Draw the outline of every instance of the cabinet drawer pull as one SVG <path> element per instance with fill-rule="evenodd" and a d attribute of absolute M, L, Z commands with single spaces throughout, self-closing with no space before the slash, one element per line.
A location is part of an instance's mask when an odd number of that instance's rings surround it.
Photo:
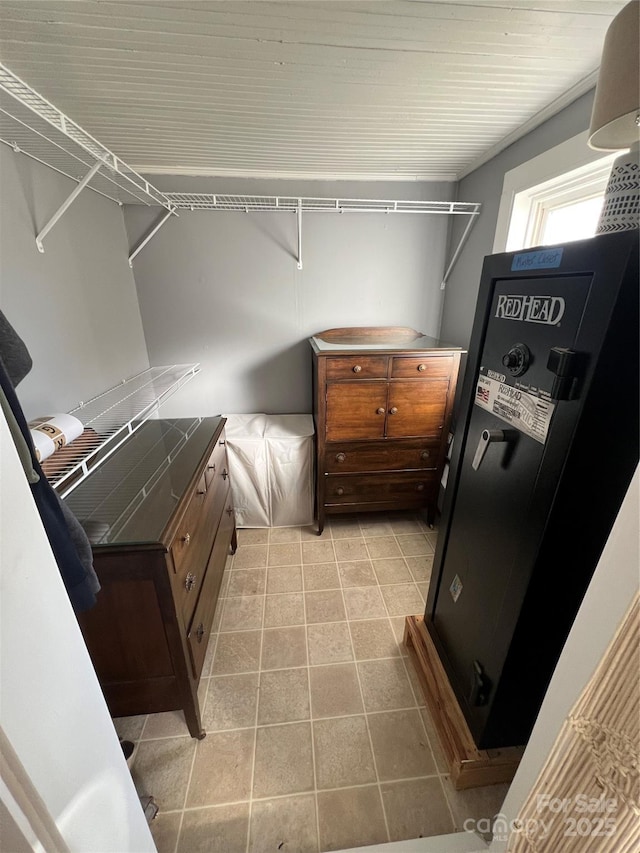
<path fill-rule="evenodd" d="M 335 491 L 336 495 L 341 496 L 344 494 L 344 488 L 342 487 L 337 487 Z"/>
<path fill-rule="evenodd" d="M 182 537 L 182 541 L 183 541 L 185 545 L 189 545 L 190 541 L 191 541 L 191 537 L 189 533 L 187 533 Z"/>
<path fill-rule="evenodd" d="M 223 480 L 226 480 L 229 475 L 228 476 L 228 472 L 225 467 L 222 473 Z"/>
<path fill-rule="evenodd" d="M 197 492 L 198 495 L 202 495 L 201 496 L 206 494 L 206 489 L 198 489 Z"/>
<path fill-rule="evenodd" d="M 424 372 L 426 369 L 426 364 L 422 363 L 417 366 L 417 370 L 420 372 Z"/>
<path fill-rule="evenodd" d="M 189 592 L 195 587 L 197 579 L 195 575 L 190 572 L 186 574 L 185 583 L 185 587 L 187 592 Z"/>
<path fill-rule="evenodd" d="M 424 460 L 428 459 L 430 456 L 430 451 L 426 450 L 423 450 L 420 455 L 420 458 Z"/>
<path fill-rule="evenodd" d="M 220 446 L 225 446 L 226 443 L 225 440 L 220 440 L 219 443 Z"/>
<path fill-rule="evenodd" d="M 229 507 L 231 508 L 227 508 L 226 513 L 231 517 L 234 511 L 233 508 Z"/>
<path fill-rule="evenodd" d="M 395 415 L 398 411 L 397 407 L 393 406 L 389 411 L 389 412 L 391 415 Z"/>
<path fill-rule="evenodd" d="M 385 413 L 385 409 L 382 407 L 381 407 L 376 410 L 376 412 L 377 414 L 382 415 Z"/>
<path fill-rule="evenodd" d="M 420 492 L 425 490 L 425 484 L 423 483 L 419 483 L 416 487 L 416 491 Z"/>
<path fill-rule="evenodd" d="M 352 369 L 354 373 L 358 373 L 362 371 L 362 366 L 355 364 Z"/>
<path fill-rule="evenodd" d="M 215 472 L 216 468 L 216 466 L 215 464 L 211 464 L 207 466 L 208 468 L 208 470 Z"/>
<path fill-rule="evenodd" d="M 346 454 L 342 452 L 337 453 L 335 459 L 338 463 L 343 463 L 346 459 Z"/>
<path fill-rule="evenodd" d="M 204 626 L 202 622 L 200 622 L 196 630 L 196 634 L 197 642 L 201 644 L 204 634 Z"/>

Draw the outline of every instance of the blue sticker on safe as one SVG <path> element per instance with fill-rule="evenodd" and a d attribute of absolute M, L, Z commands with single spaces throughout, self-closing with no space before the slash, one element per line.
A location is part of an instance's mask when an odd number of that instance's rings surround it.
<path fill-rule="evenodd" d="M 511 271 L 522 271 L 538 269 L 547 269 L 558 268 L 561 264 L 563 253 L 563 248 L 540 250 L 532 252 L 520 253 L 514 256 L 512 262 Z"/>

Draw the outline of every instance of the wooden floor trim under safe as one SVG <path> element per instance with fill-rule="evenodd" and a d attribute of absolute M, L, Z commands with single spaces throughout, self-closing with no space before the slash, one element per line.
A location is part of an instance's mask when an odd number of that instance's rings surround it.
<path fill-rule="evenodd" d="M 421 685 L 426 704 L 432 716 L 449 767 L 452 784 L 458 790 L 512 781 L 525 747 L 516 747 L 488 750 L 481 750 L 477 748 L 433 642 L 425 626 L 423 616 L 406 616 L 404 644 L 407 648 Z"/>

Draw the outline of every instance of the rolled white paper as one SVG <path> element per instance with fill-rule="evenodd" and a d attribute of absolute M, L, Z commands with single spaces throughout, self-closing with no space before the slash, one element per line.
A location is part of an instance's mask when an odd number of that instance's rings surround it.
<path fill-rule="evenodd" d="M 50 456 L 58 449 L 68 444 L 80 436 L 84 430 L 83 424 L 74 416 L 66 413 L 62 413 L 32 421 L 29 425 L 38 461 L 42 462 Z"/>
<path fill-rule="evenodd" d="M 37 458 L 39 462 L 42 462 L 54 453 L 56 447 L 52 439 L 46 434 L 36 429 L 31 428 L 30 430 Z"/>

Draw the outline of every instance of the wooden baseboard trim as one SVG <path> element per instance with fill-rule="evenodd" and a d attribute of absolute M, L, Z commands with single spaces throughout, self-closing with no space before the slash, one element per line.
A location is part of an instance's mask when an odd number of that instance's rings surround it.
<path fill-rule="evenodd" d="M 448 764 L 452 784 L 458 790 L 512 781 L 525 747 L 513 747 L 479 751 L 474 741 L 435 646 L 425 626 L 423 616 L 406 616 L 404 644 L 408 650 L 422 689 L 426 704 L 431 714 Z"/>

